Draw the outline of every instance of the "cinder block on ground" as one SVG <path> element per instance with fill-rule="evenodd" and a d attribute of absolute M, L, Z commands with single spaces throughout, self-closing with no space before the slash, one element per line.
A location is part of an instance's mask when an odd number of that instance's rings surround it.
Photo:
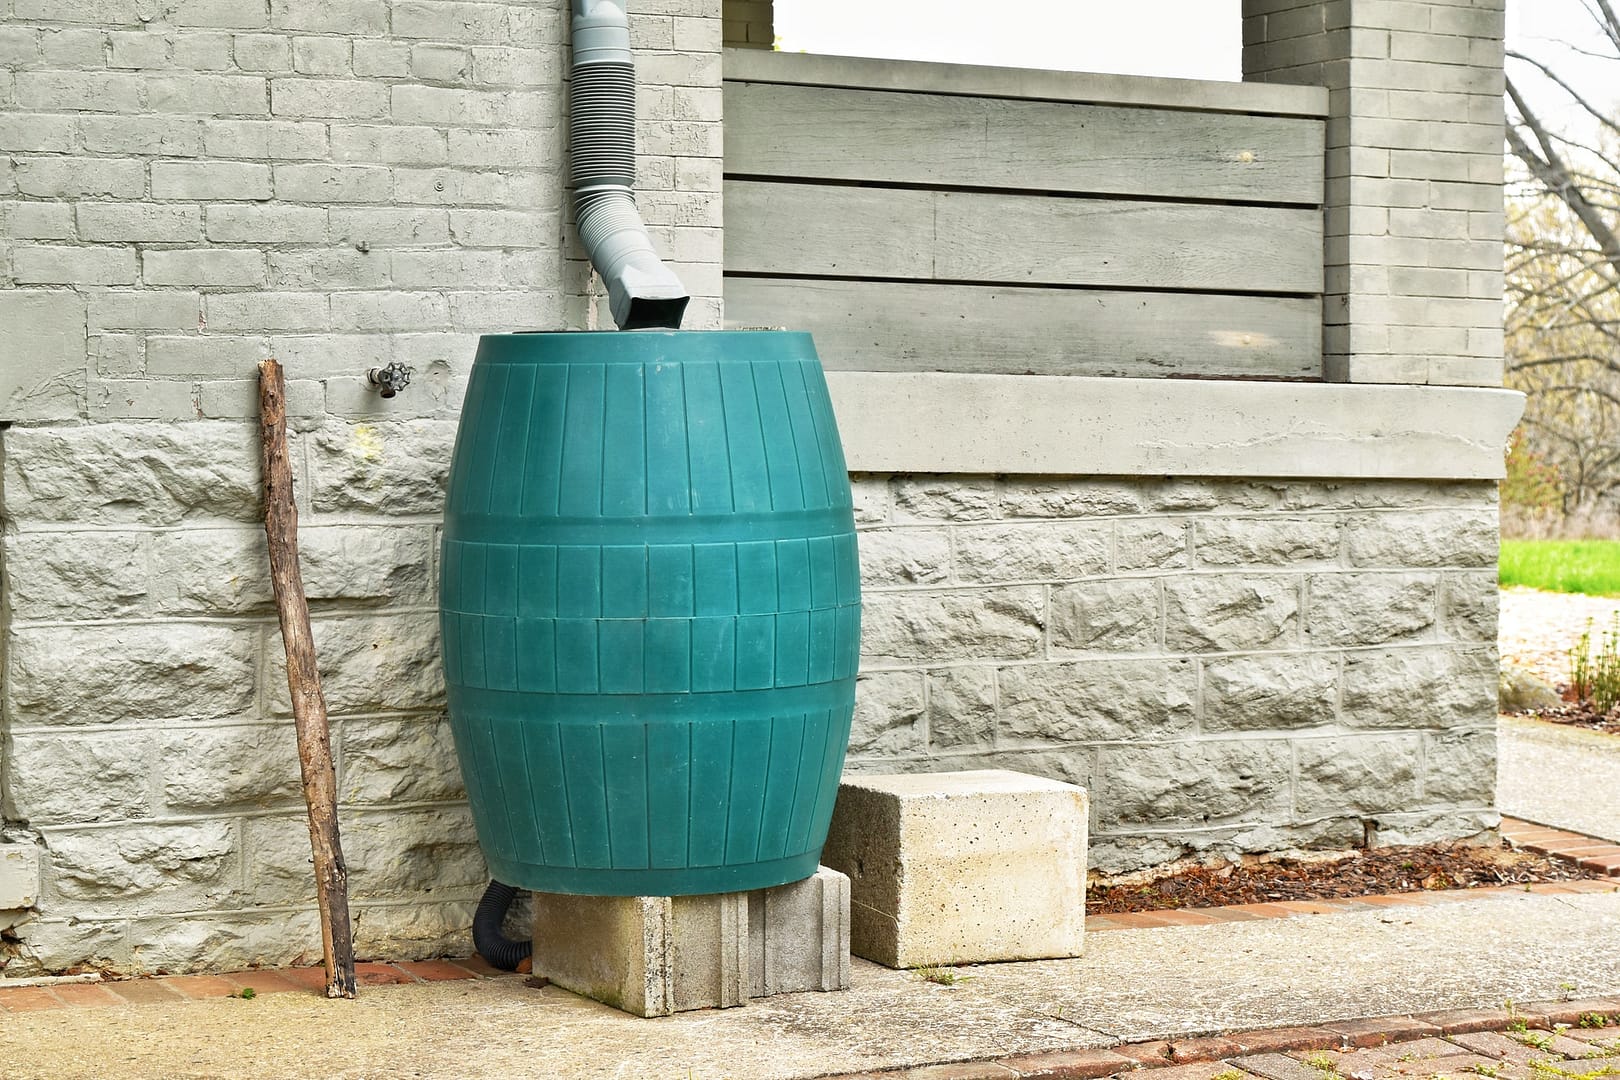
<path fill-rule="evenodd" d="M 894 968 L 1077 956 L 1082 951 L 1087 831 L 1087 793 L 1078 786 L 1003 770 L 950 773 L 858 776 L 842 784 L 823 858 L 824 864 L 849 876 L 851 893 L 851 952 Z"/>
<path fill-rule="evenodd" d="M 815 875 L 803 881 L 749 893 L 750 996 L 763 997 L 781 993 L 844 990 L 850 986 L 850 882 L 845 875 L 821 865 Z"/>
<path fill-rule="evenodd" d="M 740 893 L 685 897 L 604 897 L 535 893 L 533 971 L 564 988 L 638 1016 L 660 1016 L 691 1009 L 742 1005 L 746 1002 L 749 957 L 747 895 Z"/>
<path fill-rule="evenodd" d="M 811 879 L 755 892 L 675 897 L 603 897 L 534 893 L 534 971 L 561 987 L 644 1018 L 697 1009 L 739 1006 L 750 998 L 799 991 L 849 988 L 850 900 L 849 879 L 822 866 Z"/>

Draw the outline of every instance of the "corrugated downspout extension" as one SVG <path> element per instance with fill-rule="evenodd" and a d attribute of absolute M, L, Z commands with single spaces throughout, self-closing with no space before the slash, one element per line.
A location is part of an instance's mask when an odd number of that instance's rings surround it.
<path fill-rule="evenodd" d="M 630 49 L 626 0 L 574 0 L 572 30 L 573 55 L 570 88 L 570 186 L 574 189 L 576 221 L 582 243 L 607 286 L 612 316 L 620 329 L 678 328 L 690 297 L 674 274 L 657 256 L 636 207 L 632 191 L 635 169 L 635 78 Z"/>

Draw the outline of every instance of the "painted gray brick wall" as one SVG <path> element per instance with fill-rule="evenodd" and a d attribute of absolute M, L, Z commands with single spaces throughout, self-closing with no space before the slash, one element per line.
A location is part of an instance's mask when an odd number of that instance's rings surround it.
<path fill-rule="evenodd" d="M 0 972 L 15 974 L 85 963 L 120 970 L 222 969 L 319 957 L 293 735 L 258 510 L 256 361 L 274 355 L 286 366 L 305 571 L 333 723 L 359 953 L 405 957 L 467 952 L 466 928 L 485 873 L 463 800 L 446 725 L 435 621 L 436 532 L 456 414 L 479 332 L 608 325 L 604 298 L 571 234 L 562 190 L 566 0 L 218 0 L 204 4 L 0 0 L 0 422 L 0 484 L 0 627 L 4 627 L 0 779 L 7 840 L 42 846 L 42 887 L 36 911 L 1 914 Z M 720 325 L 720 0 L 631 0 L 640 75 L 640 203 L 658 241 L 693 291 L 689 326 Z M 386 403 L 362 387 L 364 369 L 396 359 L 417 368 L 412 388 Z"/>
<path fill-rule="evenodd" d="M 1091 865 L 1104 872 L 1125 872 L 1188 855 L 1468 836 L 1494 826 L 1497 521 L 1494 484 L 1480 483 L 1028 479 L 938 476 L 868 476 L 856 484 L 865 605 L 862 672 L 850 767 L 858 771 L 928 771 L 994 767 L 1036 773 L 1084 785 L 1092 794 Z"/>

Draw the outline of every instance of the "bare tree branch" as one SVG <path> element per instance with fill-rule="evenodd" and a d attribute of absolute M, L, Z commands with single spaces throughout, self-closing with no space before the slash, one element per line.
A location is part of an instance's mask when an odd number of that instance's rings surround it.
<path fill-rule="evenodd" d="M 1585 198 L 1547 132 L 1525 102 L 1512 81 L 1507 80 L 1507 91 L 1522 119 L 1522 123 L 1533 133 L 1543 153 L 1539 157 L 1527 144 L 1513 125 L 1508 125 L 1507 138 L 1515 156 L 1531 170 L 1550 192 L 1562 200 L 1579 219 L 1590 233 L 1607 260 L 1620 272 L 1620 240 L 1599 212 Z"/>
<path fill-rule="evenodd" d="M 1509 58 L 1529 64 L 1538 70 L 1548 79 L 1560 87 L 1577 104 L 1594 119 L 1610 130 L 1620 134 L 1620 126 L 1601 109 L 1593 104 L 1547 65 L 1531 57 L 1513 50 L 1508 50 L 1505 55 Z M 1524 111 L 1517 95 L 1510 88 L 1509 93 L 1514 97 L 1515 105 Z M 1552 136 L 1563 142 L 1563 135 Z"/>

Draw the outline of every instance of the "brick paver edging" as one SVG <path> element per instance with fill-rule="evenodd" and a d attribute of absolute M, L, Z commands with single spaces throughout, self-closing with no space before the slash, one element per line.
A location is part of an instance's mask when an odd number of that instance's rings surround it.
<path fill-rule="evenodd" d="M 297 991 L 322 993 L 327 983 L 324 966 L 242 971 L 217 975 L 178 975 L 89 982 L 63 982 L 15 987 L 0 987 L 0 1014 L 68 1007 L 126 1005 L 236 997 Z M 357 981 L 362 987 L 402 984 L 481 979 L 504 974 L 475 956 L 465 959 L 390 963 L 366 962 L 356 964 Z"/>
<path fill-rule="evenodd" d="M 1504 817 L 1500 827 L 1501 836 L 1514 846 L 1534 852 L 1561 857 L 1575 862 L 1581 867 L 1613 877 L 1620 877 L 1620 844 L 1565 830 Z"/>
<path fill-rule="evenodd" d="M 1309 1027 L 1267 1029 L 1203 1037 L 1124 1044 L 1111 1048 L 1016 1055 L 989 1061 L 955 1063 L 842 1075 L 825 1080 L 1097 1080 L 1154 1069 L 1152 1080 L 1335 1080 L 1340 1077 L 1403 1080 L 1409 1076 L 1460 1076 L 1508 1076 L 1512 1067 L 1537 1057 L 1554 1062 L 1580 1062 L 1566 1077 L 1599 1070 L 1620 1071 L 1620 996 L 1609 998 L 1533 1003 L 1508 1009 L 1471 1009 L 1331 1022 Z M 1608 1025 L 1595 1028 L 1578 1027 L 1601 1016 Z M 1525 1041 L 1503 1037 L 1501 1032 L 1513 1032 Z M 1416 1073 L 1406 1065 L 1419 1062 Z"/>
<path fill-rule="evenodd" d="M 1615 892 L 1620 889 L 1620 881 L 1604 878 L 1539 883 L 1376 895 L 1334 900 L 1282 901 L 1214 908 L 1166 910 L 1087 916 L 1086 932 L 1177 926 L 1210 925 L 1223 923 L 1353 912 L 1404 906 L 1432 906 L 1476 900 L 1498 899 L 1526 893 L 1560 895 Z"/>

